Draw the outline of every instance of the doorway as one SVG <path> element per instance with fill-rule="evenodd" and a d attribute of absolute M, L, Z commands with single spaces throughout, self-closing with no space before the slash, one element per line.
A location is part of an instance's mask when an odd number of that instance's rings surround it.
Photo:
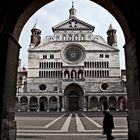
<path fill-rule="evenodd" d="M 77 96 L 74 97 L 70 96 L 69 99 L 69 111 L 79 111 L 79 97 Z"/>
<path fill-rule="evenodd" d="M 73 84 L 75 83 L 71 84 L 66 87 L 64 93 L 65 99 L 64 103 L 65 101 L 64 107 L 65 105 L 65 111 L 81 111 L 83 108 L 83 98 L 84 100 L 83 93 L 84 95 L 83 90 L 78 84 Z"/>

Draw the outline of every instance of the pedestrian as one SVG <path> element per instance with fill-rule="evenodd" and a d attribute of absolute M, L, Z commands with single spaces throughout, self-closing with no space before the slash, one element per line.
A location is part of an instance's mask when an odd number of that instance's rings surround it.
<path fill-rule="evenodd" d="M 107 140 L 113 140 L 114 138 L 112 135 L 112 129 L 114 129 L 114 123 L 113 116 L 108 112 L 110 111 L 103 111 L 104 116 L 103 121 L 103 135 L 104 133 L 107 137 Z"/>

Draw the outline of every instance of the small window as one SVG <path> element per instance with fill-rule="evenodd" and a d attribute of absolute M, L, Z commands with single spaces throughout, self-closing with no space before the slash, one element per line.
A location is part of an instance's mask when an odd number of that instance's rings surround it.
<path fill-rule="evenodd" d="M 58 87 L 54 87 L 54 91 L 58 91 Z"/>
<path fill-rule="evenodd" d="M 103 83 L 102 85 L 101 83 L 101 89 L 103 90 L 107 90 L 108 86 L 108 84 L 107 83 Z"/>
<path fill-rule="evenodd" d="M 63 35 L 62 37 L 62 41 L 63 39 L 65 42 L 66 38 L 66 35 Z"/>
<path fill-rule="evenodd" d="M 105 58 L 109 58 L 109 55 L 105 55 Z"/>
<path fill-rule="evenodd" d="M 47 55 L 43 55 L 43 59 L 47 59 Z"/>
<path fill-rule="evenodd" d="M 45 84 L 41 84 L 40 86 L 39 84 L 39 89 L 42 91 L 46 90 L 46 85 Z"/>
<path fill-rule="evenodd" d="M 50 54 L 50 59 L 53 59 L 54 57 L 54 55 L 52 54 Z"/>
<path fill-rule="evenodd" d="M 22 80 L 23 79 L 22 76 L 19 76 L 19 80 Z"/>
<path fill-rule="evenodd" d="M 102 58 L 103 58 L 103 54 L 100 54 L 99 57 Z"/>

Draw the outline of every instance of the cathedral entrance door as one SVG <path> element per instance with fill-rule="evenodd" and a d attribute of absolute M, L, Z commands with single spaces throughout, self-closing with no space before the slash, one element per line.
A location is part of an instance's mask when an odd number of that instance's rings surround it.
<path fill-rule="evenodd" d="M 83 90 L 80 86 L 74 83 L 72 84 L 71 84 L 66 87 L 64 91 L 64 96 L 65 94 L 64 99 L 64 107 L 65 111 L 79 111 L 83 110 L 83 104 L 84 100 L 83 102 L 84 98 L 83 95 L 84 95 Z"/>
<path fill-rule="evenodd" d="M 69 97 L 69 111 L 79 111 L 79 97 Z"/>

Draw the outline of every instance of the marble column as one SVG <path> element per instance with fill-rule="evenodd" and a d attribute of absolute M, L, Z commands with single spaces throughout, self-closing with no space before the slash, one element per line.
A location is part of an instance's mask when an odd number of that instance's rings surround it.
<path fill-rule="evenodd" d="M 65 103 L 64 100 L 64 96 L 62 96 L 62 107 L 61 111 L 65 111 L 64 104 Z"/>

